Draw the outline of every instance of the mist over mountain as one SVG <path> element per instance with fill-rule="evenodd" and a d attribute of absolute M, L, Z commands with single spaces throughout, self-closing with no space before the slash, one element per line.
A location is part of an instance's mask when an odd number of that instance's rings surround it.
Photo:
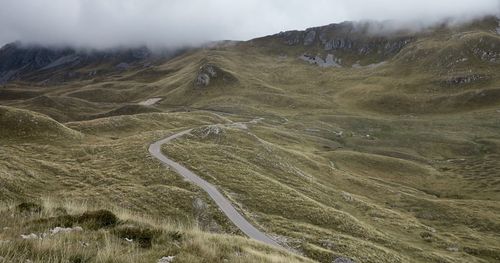
<path fill-rule="evenodd" d="M 364 0 L 0 0 L 0 262 L 177 263 L 231 262 L 248 263 L 467 263 L 500 262 L 500 0 L 424 0 L 420 1 Z"/>
<path fill-rule="evenodd" d="M 304 29 L 309 27 L 345 21 L 369 20 L 380 21 L 392 20 L 391 28 L 410 28 L 416 30 L 447 20 L 452 23 L 466 22 L 487 15 L 499 15 L 500 5 L 497 0 L 471 0 L 457 1 L 449 0 L 433 1 L 427 0 L 402 4 L 395 0 L 372 1 L 316 0 L 312 1 L 286 0 L 267 1 L 263 0 L 245 1 L 216 0 L 212 1 L 193 0 L 187 1 L 173 0 L 169 1 L 151 0 L 140 1 L 132 0 L 119 1 L 115 0 L 100 1 L 96 0 L 58 0 L 47 2 L 32 0 L 2 0 L 0 11 L 0 46 L 15 41 L 48 45 L 68 45 L 80 47 L 105 48 L 123 46 L 175 47 L 189 45 L 197 45 L 204 42 L 228 39 L 237 40 L 246 40 L 256 37 L 292 29 Z"/>

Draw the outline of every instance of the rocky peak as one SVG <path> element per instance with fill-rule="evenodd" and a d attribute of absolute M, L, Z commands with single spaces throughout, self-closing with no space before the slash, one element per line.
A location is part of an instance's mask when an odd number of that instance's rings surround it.
<path fill-rule="evenodd" d="M 284 44 L 291 46 L 297 46 L 302 45 L 308 47 L 312 47 L 319 48 L 325 51 L 347 51 L 356 53 L 360 55 L 368 55 L 374 53 L 388 55 L 395 54 L 412 41 L 414 37 L 410 35 L 385 36 L 381 35 L 370 35 L 366 27 L 356 25 L 350 22 L 345 22 L 340 24 L 333 24 L 321 27 L 310 28 L 303 31 L 289 31 L 280 33 L 275 36 L 283 41 Z"/>

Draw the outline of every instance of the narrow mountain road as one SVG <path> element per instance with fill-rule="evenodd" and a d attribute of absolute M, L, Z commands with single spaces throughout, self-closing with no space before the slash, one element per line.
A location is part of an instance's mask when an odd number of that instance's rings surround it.
<path fill-rule="evenodd" d="M 175 134 L 162 140 L 156 142 L 150 145 L 149 150 L 150 153 L 164 164 L 172 168 L 179 174 L 203 189 L 209 195 L 228 218 L 244 233 L 251 238 L 269 245 L 282 248 L 282 246 L 274 240 L 256 228 L 249 222 L 236 210 L 228 199 L 218 191 L 216 187 L 200 177 L 185 167 L 162 154 L 161 149 L 162 145 L 180 137 L 191 132 L 192 128 Z"/>

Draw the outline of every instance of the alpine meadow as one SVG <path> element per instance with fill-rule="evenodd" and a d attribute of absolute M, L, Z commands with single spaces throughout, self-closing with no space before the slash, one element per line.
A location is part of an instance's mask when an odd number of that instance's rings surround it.
<path fill-rule="evenodd" d="M 0 49 L 0 262 L 146 262 L 163 263 L 196 262 L 326 262 L 331 263 L 388 262 L 483 263 L 500 261 L 500 16 L 489 14 L 458 22 L 444 20 L 419 27 L 394 26 L 394 20 L 357 20 L 320 25 L 303 30 L 279 31 L 248 40 L 221 40 L 179 46 L 121 45 L 107 47 L 23 41 L 21 33 Z M 8 23 L 0 31 L 7 38 L 7 27 L 20 28 Z"/>

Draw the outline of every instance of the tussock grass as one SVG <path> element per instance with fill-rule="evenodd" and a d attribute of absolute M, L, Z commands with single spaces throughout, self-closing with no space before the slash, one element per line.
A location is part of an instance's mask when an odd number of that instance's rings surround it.
<path fill-rule="evenodd" d="M 407 160 L 378 154 L 341 150 L 332 151 L 323 147 L 325 140 L 306 129 L 282 130 L 265 122 L 261 124 L 250 124 L 245 127 L 219 127 L 217 134 L 206 128 L 195 129 L 192 133 L 163 147 L 164 153 L 177 159 L 213 183 L 220 186 L 248 217 L 253 218 L 268 232 L 283 236 L 289 245 L 303 252 L 309 257 L 324 262 L 336 257 L 345 256 L 362 262 L 441 261 L 448 258 L 493 259 L 498 257 L 498 250 L 493 248 L 498 241 L 494 234 L 499 217 L 496 213 L 490 214 L 487 207 L 473 200 L 461 202 L 436 198 L 433 192 L 452 191 L 464 188 L 466 181 L 456 178 L 457 188 L 451 189 L 439 183 L 450 184 L 450 178 L 442 178 L 437 167 L 411 159 Z M 341 138 L 333 136 L 342 145 L 362 145 L 356 136 Z M 376 139 L 364 138 L 369 153 L 383 136 L 383 131 L 378 131 Z M 488 250 L 481 253 L 468 253 L 470 247 L 478 247 L 477 241 Z M 472 233 L 479 238 L 472 242 L 464 237 Z M 498 202 L 491 202 L 490 206 L 498 208 Z M 476 210 L 473 214 L 468 210 L 472 207 Z M 221 157 L 225 160 L 223 164 L 219 162 Z M 456 253 L 454 247 L 460 247 Z"/>
<path fill-rule="evenodd" d="M 19 212 L 13 205 L 2 205 L 0 224 L 3 230 L 0 234 L 0 256 L 3 261 L 24 262 L 28 260 L 32 262 L 156 262 L 164 256 L 175 256 L 175 262 L 222 262 L 226 260 L 232 262 L 313 262 L 304 258 L 242 238 L 231 236 L 210 234 L 203 232 L 196 228 L 184 227 L 167 222 L 152 221 L 139 215 L 133 216 L 122 209 L 100 210 L 91 210 L 83 204 L 63 203 L 45 200 L 42 211 L 28 214 Z M 53 221 L 60 217 L 59 213 L 61 209 L 72 212 L 81 211 L 76 214 L 68 213 L 84 230 L 62 233 L 50 234 L 49 230 L 54 228 L 44 223 L 48 221 Z M 103 222 L 109 222 L 110 217 L 118 220 L 112 224 L 90 225 L 83 221 L 89 218 L 99 219 Z M 21 234 L 34 234 L 38 237 L 30 240 L 21 238 Z"/>
<path fill-rule="evenodd" d="M 216 208 L 206 195 L 149 156 L 146 149 L 150 143 L 181 130 L 196 128 L 193 133 L 166 145 L 163 151 L 218 187 L 251 222 L 310 258 L 329 263 L 338 258 L 364 262 L 494 262 L 499 260 L 500 184 L 499 90 L 500 76 L 498 72 L 499 36 L 490 30 L 490 25 L 476 25 L 456 30 L 440 30 L 420 35 L 393 57 L 376 54 L 364 57 L 354 52 L 331 51 L 344 60 L 343 68 L 318 68 L 296 58 L 305 52 L 327 55 L 323 49 L 300 46 L 287 47 L 279 40 L 268 37 L 237 45 L 192 51 L 167 62 L 139 69 L 101 76 L 92 81 L 67 82 L 55 87 L 28 88 L 28 83 L 10 83 L 1 92 L 0 103 L 16 114 L 0 129 L 0 182 L 0 200 L 16 205 L 34 200 L 44 204 L 40 218 L 60 217 L 72 220 L 87 211 L 105 209 L 113 212 L 121 223 L 110 228 L 94 230 L 88 238 L 101 246 L 86 251 L 74 244 L 75 239 L 58 237 L 49 242 L 21 242 L 6 253 L 37 251 L 54 261 L 62 257 L 78 262 L 90 259 L 98 262 L 155 260 L 174 251 L 181 262 L 217 262 L 226 259 L 230 262 L 287 262 L 287 256 L 260 246 L 249 246 L 245 239 L 204 233 L 195 228 L 221 233 L 240 234 Z M 201 66 L 212 65 L 231 75 L 233 80 L 200 88 L 193 85 Z M 222 127 L 220 134 L 210 134 L 210 125 L 235 121 L 247 121 L 263 117 L 260 122 Z M 154 96 L 163 100 L 149 108 L 134 105 Z M 39 199 L 44 196 L 70 203 L 62 208 Z M 15 121 L 25 115 L 42 125 L 18 125 Z M 131 237 L 144 241 L 131 246 L 123 239 Z M 19 110 L 14 107 L 40 112 L 54 118 Z M 382 60 L 386 63 L 375 67 L 365 66 Z M 46 221 L 32 228 L 49 228 Z M 352 68 L 357 61 L 366 67 Z"/>

